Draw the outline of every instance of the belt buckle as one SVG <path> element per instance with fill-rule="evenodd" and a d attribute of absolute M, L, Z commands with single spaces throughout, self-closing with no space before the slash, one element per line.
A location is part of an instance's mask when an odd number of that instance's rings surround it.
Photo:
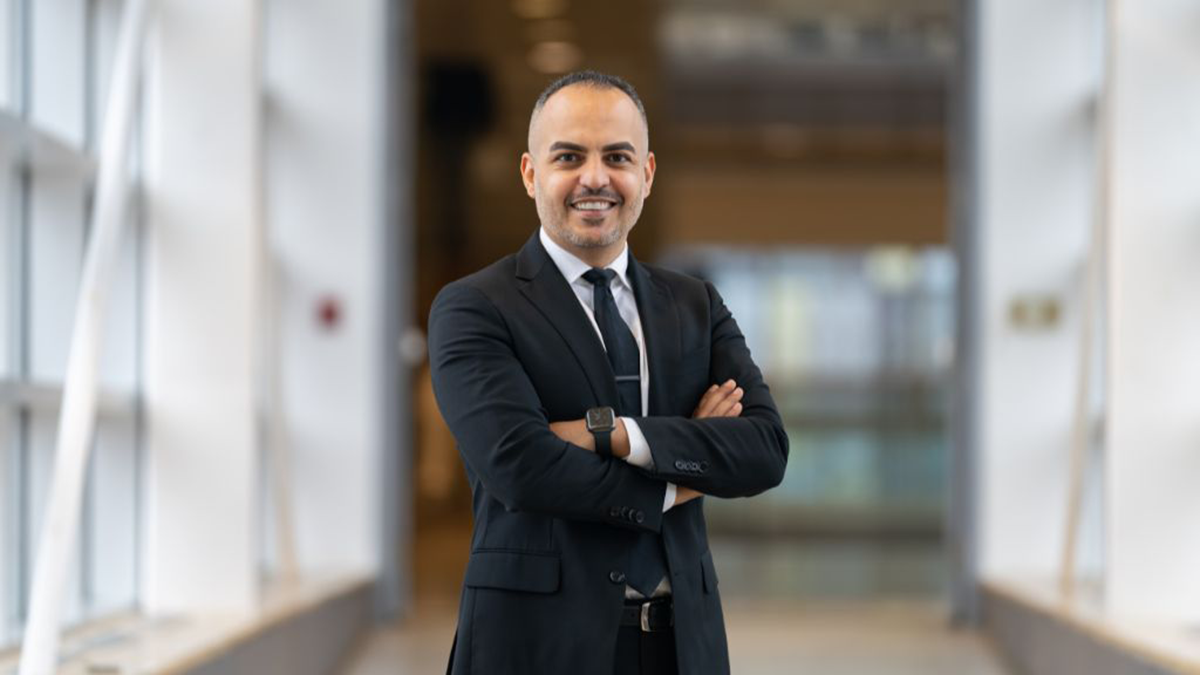
<path fill-rule="evenodd" d="M 646 633 L 661 632 L 651 628 L 649 621 L 649 615 L 652 602 L 648 600 L 641 604 L 640 609 L 640 627 L 641 631 Z M 672 612 L 671 620 L 669 625 L 673 625 L 673 614 Z"/>

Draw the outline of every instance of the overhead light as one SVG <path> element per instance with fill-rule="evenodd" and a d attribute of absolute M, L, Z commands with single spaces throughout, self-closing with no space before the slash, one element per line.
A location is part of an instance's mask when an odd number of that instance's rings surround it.
<path fill-rule="evenodd" d="M 528 58 L 529 65 L 536 71 L 547 74 L 561 74 L 576 69 L 583 59 L 582 50 L 574 44 L 566 41 L 549 41 L 536 44 L 529 53 Z"/>
<path fill-rule="evenodd" d="M 567 0 L 513 0 L 513 11 L 520 17 L 532 20 L 553 18 L 563 15 L 567 8 Z"/>

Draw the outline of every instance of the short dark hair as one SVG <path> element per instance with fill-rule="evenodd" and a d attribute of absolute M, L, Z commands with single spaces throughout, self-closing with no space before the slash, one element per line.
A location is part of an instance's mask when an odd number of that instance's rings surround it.
<path fill-rule="evenodd" d="M 643 103 L 634 87 L 627 81 L 620 77 L 592 70 L 583 70 L 569 73 L 555 80 L 543 90 L 535 102 L 531 116 L 531 122 L 543 108 L 550 97 L 565 87 L 578 84 L 603 89 L 616 89 L 627 95 L 636 106 L 648 130 L 648 120 Z"/>

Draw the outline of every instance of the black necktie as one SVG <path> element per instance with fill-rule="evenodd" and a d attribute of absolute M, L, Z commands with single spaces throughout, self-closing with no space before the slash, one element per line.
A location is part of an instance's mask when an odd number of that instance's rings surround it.
<path fill-rule="evenodd" d="M 616 272 L 608 269 L 594 268 L 582 275 L 584 279 L 594 285 L 593 310 L 617 384 L 619 397 L 618 416 L 642 416 L 641 384 L 640 379 L 640 349 L 629 327 L 620 316 L 611 289 L 611 280 L 616 276 Z"/>
<path fill-rule="evenodd" d="M 616 380 L 619 398 L 618 415 L 628 417 L 642 416 L 641 376 L 640 349 L 629 327 L 620 316 L 611 289 L 611 282 L 617 272 L 608 269 L 592 268 L 582 277 L 594 286 L 593 310 Z M 650 597 L 667 572 L 667 568 L 660 537 L 650 532 L 641 532 L 631 553 L 627 583 L 646 597 Z"/>

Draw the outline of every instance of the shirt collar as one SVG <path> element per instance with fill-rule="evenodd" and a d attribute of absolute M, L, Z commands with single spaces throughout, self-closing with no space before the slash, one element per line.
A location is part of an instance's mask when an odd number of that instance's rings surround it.
<path fill-rule="evenodd" d="M 570 284 L 576 283 L 584 273 L 591 269 L 591 266 L 557 244 L 548 234 L 544 226 L 539 229 L 540 241 L 560 272 Z M 617 278 L 627 287 L 632 288 L 627 279 L 628 263 L 628 244 L 626 243 L 621 252 L 606 268 L 612 270 L 617 273 Z"/>

